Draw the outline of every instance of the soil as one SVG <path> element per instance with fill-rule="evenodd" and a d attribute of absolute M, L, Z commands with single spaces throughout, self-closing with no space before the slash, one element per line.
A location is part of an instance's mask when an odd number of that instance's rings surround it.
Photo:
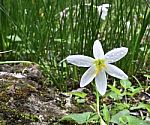
<path fill-rule="evenodd" d="M 67 98 L 71 98 L 70 97 L 59 92 L 56 88 L 52 88 L 47 86 L 42 82 L 46 80 L 43 76 L 42 73 L 37 65 L 33 64 L 13 64 L 9 65 L 5 64 L 4 65 L 0 65 L 0 125 L 42 125 L 55 124 L 59 124 L 58 122 L 60 118 L 64 115 L 66 115 L 69 111 L 68 107 L 65 107 L 65 103 Z"/>

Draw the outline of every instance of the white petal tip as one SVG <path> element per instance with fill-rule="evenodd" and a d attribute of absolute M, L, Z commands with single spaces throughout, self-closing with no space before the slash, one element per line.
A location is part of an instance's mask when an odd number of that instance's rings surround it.
<path fill-rule="evenodd" d="M 104 90 L 100 92 L 99 90 L 99 92 L 101 96 L 104 96 L 106 92 L 106 90 Z"/>
<path fill-rule="evenodd" d="M 128 78 L 127 74 L 125 77 L 124 75 L 122 79 L 124 80 L 127 80 Z"/>
<path fill-rule="evenodd" d="M 104 97 L 105 93 L 100 93 L 102 97 L 103 95 Z"/>
<path fill-rule="evenodd" d="M 80 88 L 84 87 L 83 84 L 82 86 L 80 82 Z"/>
<path fill-rule="evenodd" d="M 121 75 L 120 75 L 119 79 L 123 80 L 127 80 L 128 78 L 128 76 L 124 73 Z"/>
<path fill-rule="evenodd" d="M 121 47 L 123 52 L 127 53 L 128 52 L 128 48 L 124 47 Z"/>
<path fill-rule="evenodd" d="M 95 40 L 94 42 L 93 49 L 93 54 L 96 59 L 99 58 L 104 58 L 104 52 L 100 41 L 99 40 Z"/>

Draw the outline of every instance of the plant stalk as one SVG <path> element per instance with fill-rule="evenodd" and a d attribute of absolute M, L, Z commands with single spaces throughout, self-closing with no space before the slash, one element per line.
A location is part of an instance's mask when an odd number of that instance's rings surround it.
<path fill-rule="evenodd" d="M 99 93 L 97 89 L 96 90 L 96 103 L 97 109 L 97 113 L 100 118 L 100 125 L 107 125 L 103 120 L 101 116 L 100 115 L 99 102 L 100 102 L 99 97 Z"/>

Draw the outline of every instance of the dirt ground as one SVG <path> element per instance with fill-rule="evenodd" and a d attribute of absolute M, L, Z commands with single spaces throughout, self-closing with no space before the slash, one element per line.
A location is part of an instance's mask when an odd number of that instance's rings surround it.
<path fill-rule="evenodd" d="M 66 103 L 62 104 L 64 101 L 65 103 L 67 98 L 70 98 L 68 96 L 64 95 L 57 90 L 56 88 L 52 88 L 44 85 L 45 78 L 43 76 L 41 71 L 40 71 L 38 66 L 34 64 L 3 64 L 5 65 L 0 65 L 0 125 L 42 125 L 55 124 L 59 124 L 58 121 L 63 115 L 67 114 L 68 110 L 65 106 L 65 104 Z"/>

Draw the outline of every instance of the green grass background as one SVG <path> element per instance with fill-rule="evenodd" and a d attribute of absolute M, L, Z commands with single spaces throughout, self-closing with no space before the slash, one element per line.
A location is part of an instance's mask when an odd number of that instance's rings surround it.
<path fill-rule="evenodd" d="M 92 49 L 93 43 L 96 39 L 100 40 L 103 46 L 105 52 L 115 48 L 123 46 L 129 48 L 129 51 L 126 57 L 119 61 L 116 65 L 126 72 L 130 76 L 135 75 L 142 70 L 150 66 L 148 59 L 150 56 L 150 10 L 148 0 L 0 0 L 0 51 L 14 50 L 11 52 L 0 55 L 0 61 L 17 60 L 23 60 L 32 61 L 37 63 L 41 65 L 49 78 L 51 85 L 55 84 L 56 85 L 63 90 L 66 89 L 66 82 L 75 83 L 79 81 L 81 75 L 85 69 L 79 71 L 77 67 L 66 64 L 65 62 L 60 64 L 59 62 L 71 54 L 82 54 L 92 56 Z M 111 6 L 108 11 L 108 14 L 105 21 L 101 19 L 95 6 L 98 6 L 105 3 L 111 4 Z M 59 13 L 66 8 L 70 8 L 67 11 L 67 17 L 61 17 Z M 130 26 L 131 27 L 127 28 L 127 22 L 130 21 Z M 17 36 L 22 40 L 17 40 Z M 90 3 L 90 5 L 86 5 Z"/>

